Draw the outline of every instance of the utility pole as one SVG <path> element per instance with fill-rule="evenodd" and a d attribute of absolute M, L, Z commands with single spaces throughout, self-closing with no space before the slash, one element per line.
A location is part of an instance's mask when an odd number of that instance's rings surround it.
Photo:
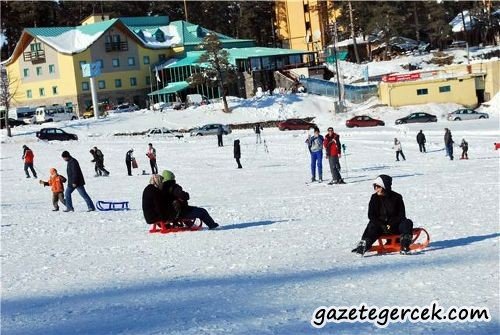
<path fill-rule="evenodd" d="M 185 16 L 185 20 L 188 21 L 188 17 L 187 4 L 187 0 L 184 0 L 184 8 Z"/>
<path fill-rule="evenodd" d="M 334 23 L 334 27 L 333 35 L 334 33 L 333 46 L 333 51 L 335 60 L 336 74 L 337 83 L 338 97 L 338 106 L 335 110 L 339 109 L 343 109 L 343 107 L 341 95 L 341 91 L 340 82 L 339 71 L 337 53 L 336 47 L 337 41 L 337 29 L 336 20 Z"/>

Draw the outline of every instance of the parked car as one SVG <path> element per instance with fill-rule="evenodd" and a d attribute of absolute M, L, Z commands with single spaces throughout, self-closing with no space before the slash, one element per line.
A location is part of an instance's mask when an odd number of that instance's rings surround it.
<path fill-rule="evenodd" d="M 469 109 L 459 109 L 455 111 L 450 113 L 448 113 L 447 119 L 451 121 L 471 120 L 474 119 L 486 119 L 490 116 L 486 113 L 479 112 Z"/>
<path fill-rule="evenodd" d="M 186 96 L 186 105 L 189 106 L 193 106 L 205 105 L 210 104 L 210 103 L 209 99 L 205 96 L 200 94 L 190 94 Z"/>
<path fill-rule="evenodd" d="M 314 123 L 308 122 L 301 119 L 288 119 L 286 120 L 278 123 L 278 128 L 283 131 L 284 130 L 308 130 L 311 128 L 317 127 L 318 126 Z"/>
<path fill-rule="evenodd" d="M 98 103 L 99 112 L 99 116 L 107 116 L 108 114 L 108 109 L 109 111 L 112 107 L 112 106 L 106 103 Z M 94 117 L 94 108 L 92 104 L 87 110 L 82 113 L 82 117 L 86 119 L 86 118 L 90 118 Z"/>
<path fill-rule="evenodd" d="M 230 127 L 231 126 L 219 124 L 208 124 L 201 127 L 192 129 L 190 132 L 190 136 L 194 136 L 213 135 L 217 135 L 219 127 L 220 126 L 222 126 L 224 135 L 230 134 L 232 131 Z"/>
<path fill-rule="evenodd" d="M 437 122 L 437 117 L 434 115 L 422 112 L 416 112 L 418 113 L 413 113 L 405 117 L 395 120 L 395 124 L 418 123 L 427 122 Z"/>
<path fill-rule="evenodd" d="M 35 123 L 54 122 L 72 120 L 76 120 L 77 116 L 71 111 L 62 106 L 43 106 L 36 108 L 35 117 Z"/>
<path fill-rule="evenodd" d="M 25 125 L 24 121 L 20 120 L 12 119 L 13 118 L 8 118 L 8 121 L 9 125 L 11 128 L 22 125 Z M 5 119 L 3 116 L 0 120 L 0 127 L 1 129 L 5 128 Z"/>
<path fill-rule="evenodd" d="M 113 109 L 109 111 L 112 113 L 116 113 L 131 112 L 139 109 L 139 107 L 137 105 L 129 103 L 125 103 L 117 106 Z"/>
<path fill-rule="evenodd" d="M 362 115 L 360 116 L 356 116 L 348 120 L 346 120 L 346 126 L 350 128 L 357 127 L 366 127 L 381 126 L 385 126 L 385 122 L 381 120 L 371 118 L 371 117 L 366 115 Z"/>
<path fill-rule="evenodd" d="M 54 140 L 58 140 L 62 141 L 69 140 L 78 140 L 78 136 L 75 134 L 68 133 L 61 129 L 57 128 L 42 128 L 40 131 L 36 132 L 36 137 L 41 140 L 45 140 L 49 141 Z"/>
<path fill-rule="evenodd" d="M 185 136 L 182 133 L 173 131 L 166 128 L 151 128 L 153 129 L 149 129 L 145 136 L 152 137 L 159 137 L 157 138 L 166 137 L 171 137 L 169 138 L 175 137 L 180 139 L 181 138 Z"/>

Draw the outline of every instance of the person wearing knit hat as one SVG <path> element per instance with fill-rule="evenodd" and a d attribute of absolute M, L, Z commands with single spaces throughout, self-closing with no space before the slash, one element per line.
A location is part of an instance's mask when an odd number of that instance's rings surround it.
<path fill-rule="evenodd" d="M 154 173 L 150 179 L 149 185 L 147 185 L 143 192 L 142 199 L 142 204 L 143 214 L 145 219 L 148 224 L 153 224 L 167 220 L 167 216 L 166 207 L 163 203 L 162 193 L 161 191 L 163 184 L 163 176 Z"/>
<path fill-rule="evenodd" d="M 78 162 L 75 158 L 72 157 L 68 151 L 64 151 L 61 156 L 67 163 L 67 176 L 68 185 L 65 192 L 65 203 L 67 208 L 63 212 L 74 212 L 72 200 L 72 191 L 77 190 L 80 195 L 85 201 L 88 208 L 87 212 L 95 211 L 95 205 L 86 191 L 84 186 L 85 182 L 83 174 Z"/>
<path fill-rule="evenodd" d="M 190 198 L 189 193 L 184 191 L 182 187 L 176 183 L 175 174 L 167 169 L 162 172 L 163 181 L 162 190 L 163 203 L 168 213 L 168 219 L 174 222 L 180 218 L 191 219 L 199 219 L 209 227 L 209 229 L 214 229 L 219 226 L 204 208 L 187 205 Z"/>
<path fill-rule="evenodd" d="M 135 159 L 133 155 L 133 149 L 129 149 L 131 150 L 127 151 L 125 161 L 127 169 L 128 175 L 128 176 L 132 176 L 132 163 Z"/>
<path fill-rule="evenodd" d="M 30 148 L 25 145 L 23 145 L 23 151 L 22 160 L 24 160 L 24 169 L 26 176 L 26 178 L 30 178 L 29 174 L 28 169 L 30 169 L 34 177 L 34 178 L 38 178 L 35 170 L 33 166 L 34 162 L 34 156 L 33 152 Z"/>
<path fill-rule="evenodd" d="M 379 175 L 373 182 L 374 193 L 372 195 L 369 203 L 368 214 L 369 222 L 362 236 L 361 240 L 352 252 L 362 255 L 371 248 L 372 244 L 383 234 L 400 234 L 401 253 L 408 253 L 412 238 L 413 221 L 406 218 L 405 207 L 402 196 L 392 190 L 392 178 L 387 175 Z"/>

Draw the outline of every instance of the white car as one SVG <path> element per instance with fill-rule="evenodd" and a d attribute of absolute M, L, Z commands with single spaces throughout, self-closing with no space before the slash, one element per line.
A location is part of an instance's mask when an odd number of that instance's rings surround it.
<path fill-rule="evenodd" d="M 486 119 L 490 116 L 486 113 L 479 112 L 469 109 L 460 109 L 450 113 L 449 112 L 447 119 L 450 121 L 473 120 L 471 119 Z"/>
<path fill-rule="evenodd" d="M 217 135 L 219 130 L 219 127 L 222 126 L 224 136 L 225 135 L 229 135 L 232 131 L 229 125 L 215 124 L 208 124 L 201 127 L 192 129 L 190 133 L 191 136 L 215 135 Z"/>
<path fill-rule="evenodd" d="M 117 106 L 108 112 L 115 113 L 131 112 L 137 110 L 140 108 L 137 105 L 129 103 L 125 103 Z"/>
<path fill-rule="evenodd" d="M 170 130 L 166 128 L 152 128 L 151 130 L 150 128 L 146 134 L 147 137 L 158 137 L 156 138 L 168 137 L 172 138 L 174 137 L 179 139 L 185 137 L 182 133 Z"/>

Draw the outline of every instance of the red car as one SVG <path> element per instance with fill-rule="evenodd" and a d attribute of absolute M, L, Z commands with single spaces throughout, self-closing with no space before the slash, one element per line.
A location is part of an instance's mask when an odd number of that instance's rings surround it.
<path fill-rule="evenodd" d="M 370 117 L 365 115 L 360 115 L 362 116 L 356 116 L 348 120 L 346 120 L 346 126 L 350 128 L 357 127 L 366 127 L 381 126 L 385 126 L 385 122 L 380 120 L 374 119 Z"/>
<path fill-rule="evenodd" d="M 308 130 L 312 128 L 317 127 L 317 125 L 313 123 L 305 121 L 301 119 L 288 119 L 286 120 L 278 123 L 278 128 L 283 131 L 284 130 Z"/>

